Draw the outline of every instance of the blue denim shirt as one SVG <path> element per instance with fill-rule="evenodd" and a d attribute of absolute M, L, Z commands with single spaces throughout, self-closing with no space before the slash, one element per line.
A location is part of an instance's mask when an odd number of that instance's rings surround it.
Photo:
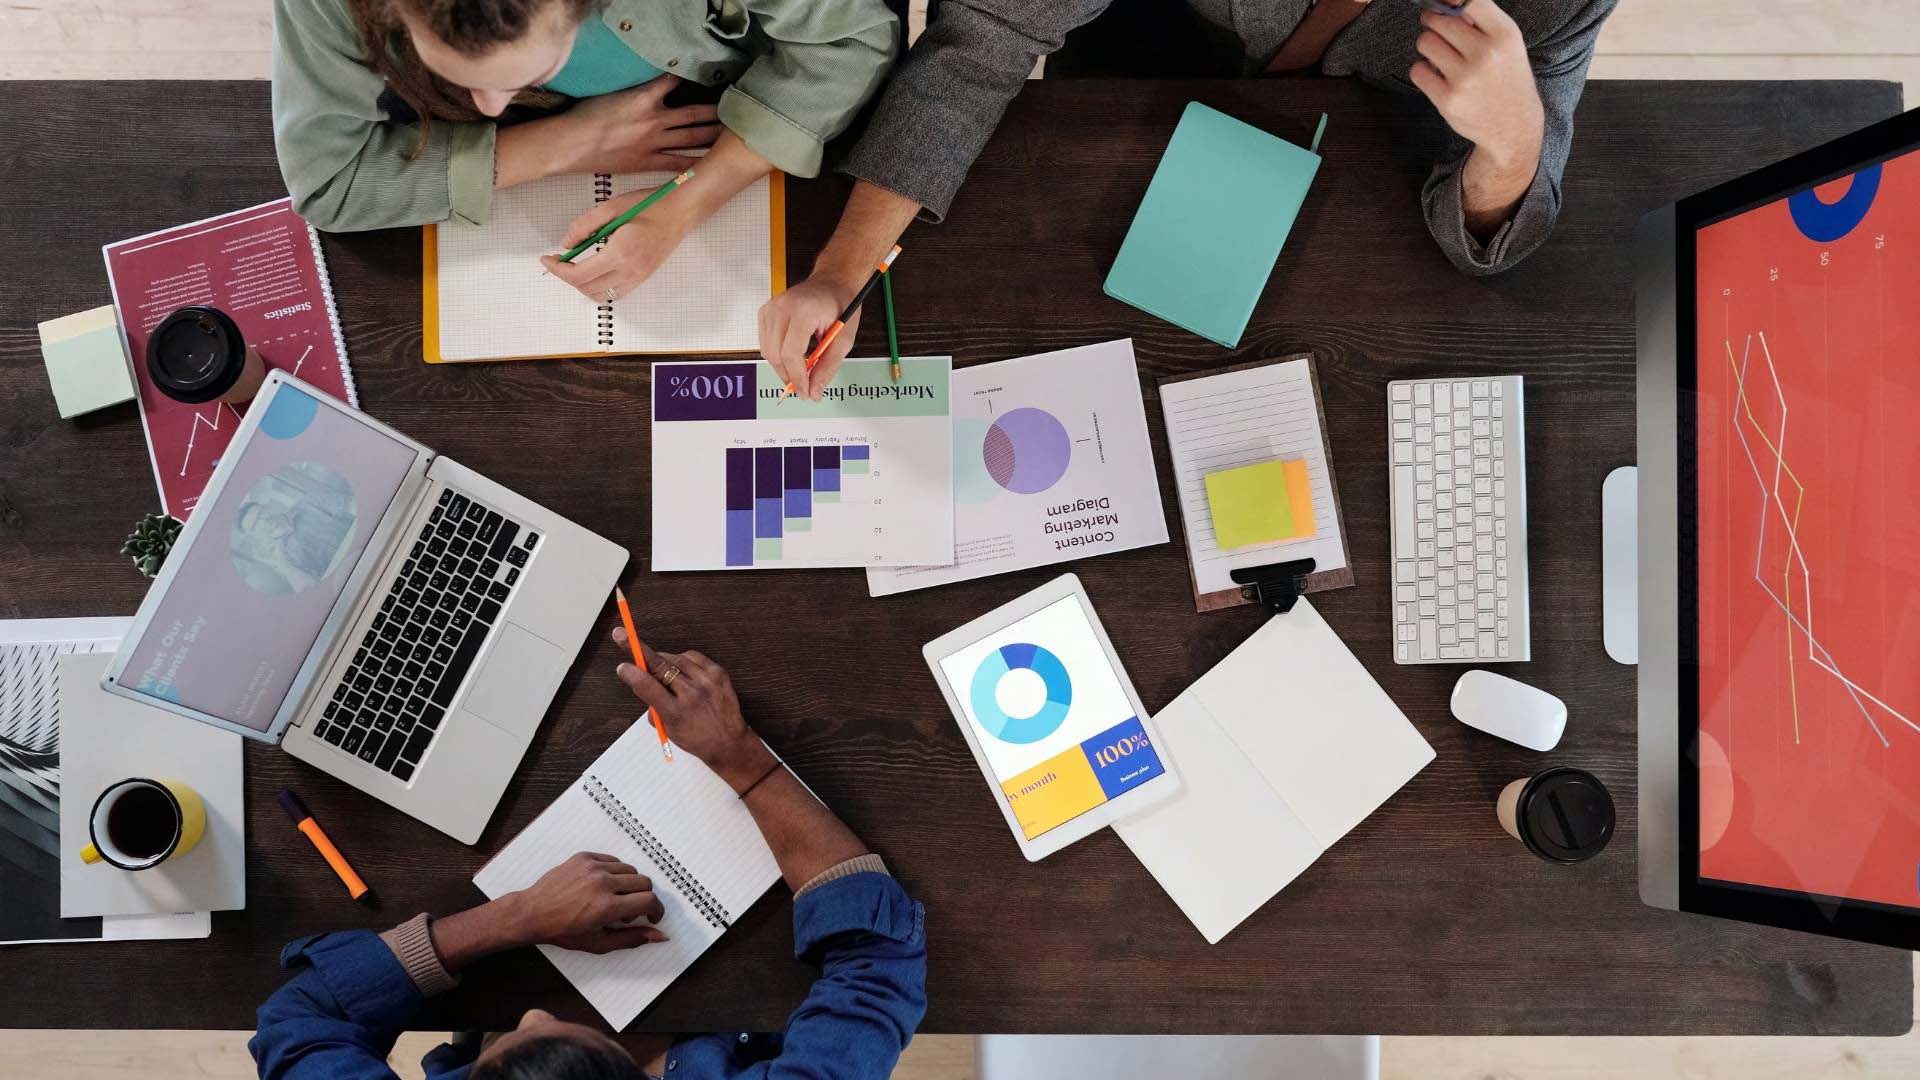
<path fill-rule="evenodd" d="M 780 1035 L 732 1032 L 685 1037 L 675 1041 L 667 1057 L 673 1080 L 794 1075 L 882 1080 L 889 1075 L 925 1011 L 924 910 L 889 874 L 868 871 L 825 882 L 798 895 L 793 908 L 796 956 L 819 965 L 823 971 Z M 395 1075 L 385 1062 L 399 1035 L 418 1015 L 425 1000 L 387 944 L 367 930 L 305 937 L 286 946 L 281 963 L 297 973 L 259 1009 L 259 1028 L 249 1046 L 263 1080 L 390 1080 Z M 471 1059 L 451 1044 L 438 1046 L 421 1060 L 428 1080 L 464 1080 Z"/>

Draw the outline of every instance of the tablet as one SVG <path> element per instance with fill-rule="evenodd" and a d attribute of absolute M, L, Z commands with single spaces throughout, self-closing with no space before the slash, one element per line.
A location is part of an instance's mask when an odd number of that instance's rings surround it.
<path fill-rule="evenodd" d="M 1034 862 L 1114 822 L 1134 815 L 1178 793 L 1181 784 L 1076 575 L 1068 574 L 925 645 L 923 652 L 1024 856 Z"/>

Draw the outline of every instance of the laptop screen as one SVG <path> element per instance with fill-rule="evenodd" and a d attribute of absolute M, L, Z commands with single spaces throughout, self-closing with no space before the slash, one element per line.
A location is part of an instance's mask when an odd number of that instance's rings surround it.
<path fill-rule="evenodd" d="M 1920 306 L 1920 152 L 1911 151 L 1707 223 L 1696 230 L 1696 430 L 1699 878 L 1718 884 L 1856 900 L 1908 910 L 1920 904 L 1920 571 L 1915 571 L 1920 507 L 1912 489 L 1920 464 Z"/>
<path fill-rule="evenodd" d="M 228 451 L 240 455 L 217 497 L 192 511 L 200 527 L 192 546 L 173 552 L 181 562 L 138 640 L 127 643 L 130 658 L 120 682 L 125 686 L 254 730 L 267 730 L 358 560 L 417 457 L 417 451 L 291 384 L 279 386 L 252 436 Z"/>

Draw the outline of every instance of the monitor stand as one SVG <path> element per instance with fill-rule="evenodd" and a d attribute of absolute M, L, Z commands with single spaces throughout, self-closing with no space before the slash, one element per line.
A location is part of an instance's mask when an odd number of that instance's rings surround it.
<path fill-rule="evenodd" d="M 1610 658 L 1624 665 L 1637 665 L 1639 657 L 1638 593 L 1640 585 L 1638 571 L 1638 476 L 1636 467 L 1626 466 L 1614 470 L 1604 479 L 1602 491 L 1603 639 L 1605 649 Z"/>

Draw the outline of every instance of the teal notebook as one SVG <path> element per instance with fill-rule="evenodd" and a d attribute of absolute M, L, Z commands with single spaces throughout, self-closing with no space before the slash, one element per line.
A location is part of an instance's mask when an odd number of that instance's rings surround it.
<path fill-rule="evenodd" d="M 1194 101 L 1188 104 L 1151 181 L 1104 286 L 1106 294 L 1230 348 L 1238 344 L 1320 163 L 1321 156 Z"/>

